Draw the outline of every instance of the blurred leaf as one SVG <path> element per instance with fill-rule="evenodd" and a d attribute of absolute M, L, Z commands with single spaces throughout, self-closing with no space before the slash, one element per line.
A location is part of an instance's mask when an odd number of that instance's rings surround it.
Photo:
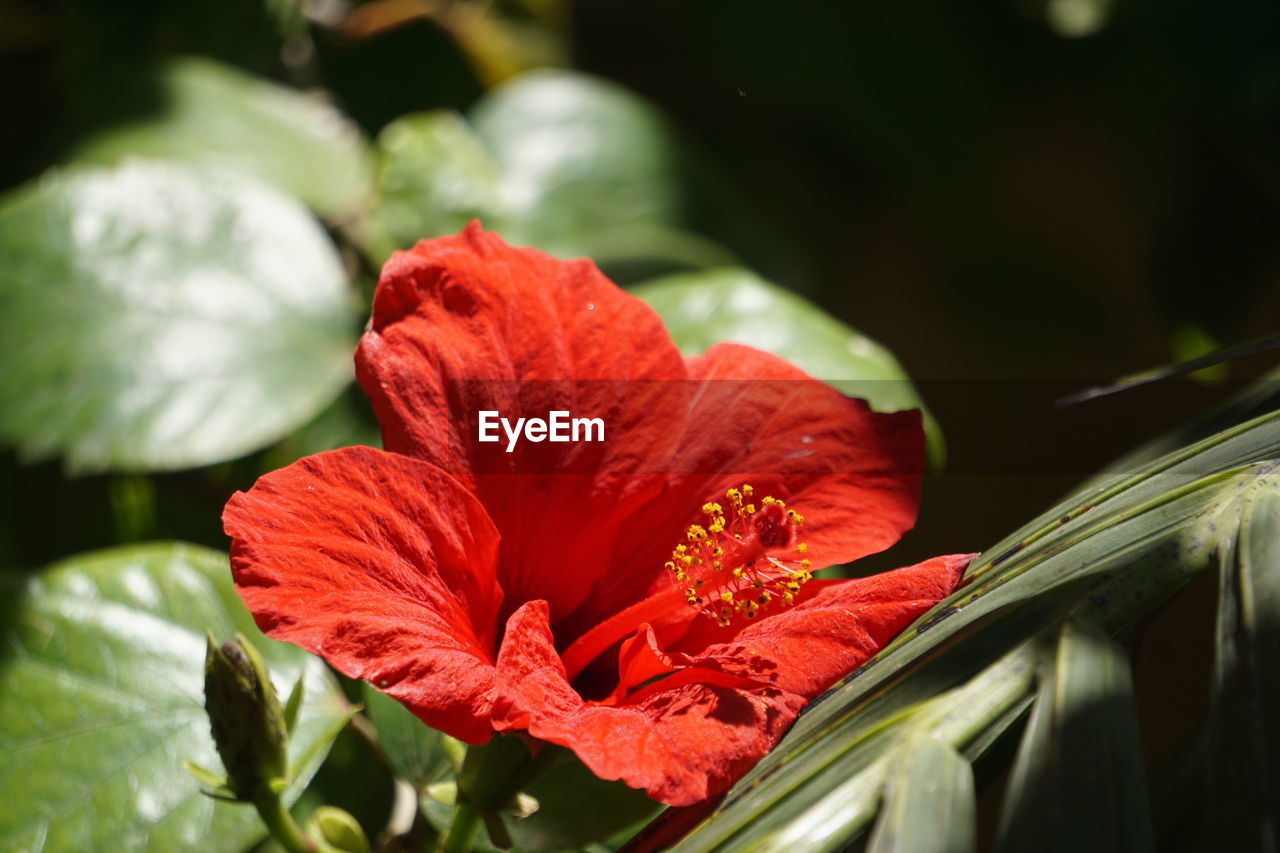
<path fill-rule="evenodd" d="M 427 725 L 415 716 L 401 703 L 367 683 L 362 683 L 362 699 L 366 714 L 377 731 L 379 745 L 398 777 L 408 782 L 418 790 L 450 773 L 451 764 L 440 747 L 441 733 Z"/>
<path fill-rule="evenodd" d="M 4 640 L 0 650 L 0 750 L 7 758 L 0 766 L 0 848 L 7 850 L 240 850 L 266 833 L 252 807 L 217 802 L 203 795 L 181 764 L 185 760 L 221 771 L 202 702 L 204 629 L 224 638 L 239 630 L 252 637 L 271 668 L 277 691 L 286 696 L 300 677 L 306 684 L 299 723 L 291 739 L 289 757 L 298 772 L 288 795 L 293 800 L 322 761 L 332 739 L 346 718 L 346 703 L 323 662 L 296 648 L 263 638 L 234 591 L 225 554 L 182 544 L 154 544 L 87 554 L 57 564 L 5 595 Z"/>
<path fill-rule="evenodd" d="M 1046 18 L 1051 28 L 1060 36 L 1067 38 L 1078 38 L 1093 35 L 1105 27 L 1112 13 L 1113 0 L 1048 0 L 1046 8 Z"/>
<path fill-rule="evenodd" d="M 1085 623 L 1066 623 L 1055 646 L 1045 656 L 1042 683 L 1006 790 L 999 844 L 1000 851 L 1113 851 L 1138 853 L 1152 849 L 1150 818 L 1129 663 L 1124 651 L 1099 630 Z"/>
<path fill-rule="evenodd" d="M 367 200 L 372 188 L 372 152 L 353 124 L 320 94 L 305 94 L 207 59 L 188 57 L 169 61 L 156 72 L 154 82 L 161 100 L 156 114 L 101 132 L 78 147 L 72 157 L 87 163 L 113 165 L 133 156 L 212 165 L 246 173 L 300 199 L 329 219 L 341 219 L 351 214 Z"/>
<path fill-rule="evenodd" d="M 354 384 L 347 387 L 337 399 L 310 421 L 298 428 L 262 454 L 260 469 L 264 472 L 284 467 L 303 457 L 337 448 L 361 445 L 381 448 L 381 438 L 378 426 L 367 397 Z"/>
<path fill-rule="evenodd" d="M 924 410 L 931 465 L 939 468 L 946 455 L 941 432 L 895 357 L 881 345 L 823 312 L 815 305 L 741 268 L 721 268 L 665 277 L 642 284 L 631 290 L 659 313 L 681 351 L 687 355 L 699 354 L 721 340 L 736 342 L 774 353 L 850 396 L 866 399 L 876 411 Z"/>
<path fill-rule="evenodd" d="M 477 133 L 498 164 L 506 182 L 506 200 L 512 215 L 522 224 L 525 240 L 555 254 L 583 253 L 583 242 L 625 242 L 628 233 L 671 225 L 679 215 L 680 192 L 674 169 L 675 153 L 668 128 L 649 105 L 621 87 L 584 75 L 561 71 L 541 71 L 525 74 L 494 91 L 474 108 L 471 118 Z M 609 232 L 623 230 L 616 238 Z"/>
<path fill-rule="evenodd" d="M 365 222 L 365 239 L 382 241 L 369 250 L 380 262 L 395 249 L 411 247 L 418 239 L 460 231 L 470 220 L 480 218 L 490 227 L 502 230 L 507 223 L 498 166 L 464 118 L 450 110 L 412 115 L 397 120 L 386 126 L 376 140 L 382 157 L 374 219 L 382 231 L 368 233 L 371 222 Z"/>
<path fill-rule="evenodd" d="M 579 850 L 592 843 L 607 843 L 615 836 L 627 837 L 639 826 L 651 819 L 663 807 L 650 799 L 641 791 L 631 788 L 620 782 L 600 779 L 571 754 L 530 786 L 527 791 L 539 802 L 539 810 L 525 819 L 508 822 L 517 850 Z"/>
<path fill-rule="evenodd" d="M 544 852 L 589 850 L 594 845 L 617 846 L 663 808 L 642 792 L 618 782 L 600 779 L 566 749 L 547 745 L 559 753 L 556 763 L 525 790 L 538 804 L 538 809 L 527 817 L 516 818 L 509 814 L 502 818 L 514 842 L 514 849 Z M 440 801 L 453 792 L 442 784 L 434 796 L 426 795 L 421 800 L 424 817 L 439 831 L 446 830 L 454 813 L 453 806 Z M 482 831 L 474 848 L 480 853 L 494 853 L 497 849 Z"/>
<path fill-rule="evenodd" d="M 68 467 L 76 471 L 178 469 L 234 458 L 278 439 L 328 405 L 351 376 L 352 303 L 336 251 L 312 217 L 298 203 L 244 177 L 139 161 L 114 169 L 53 173 L 0 202 L 0 435 L 34 458 L 63 453 Z"/>
<path fill-rule="evenodd" d="M 681 229 L 681 199 L 674 144 L 664 123 L 648 105 L 620 87 L 586 75 L 546 70 L 523 74 L 483 98 L 472 111 L 470 124 L 456 114 L 444 112 L 407 116 L 389 124 L 376 141 L 382 157 L 377 202 L 364 227 L 364 245 L 378 263 L 394 248 L 407 248 L 420 239 L 456 231 L 475 217 L 513 244 L 528 244 L 562 257 L 588 256 L 601 265 L 650 263 L 662 267 L 695 267 L 733 261 L 724 249 Z"/>
<path fill-rule="evenodd" d="M 1279 472 L 1234 494 L 1205 534 L 1220 536 L 1221 549 L 1217 642 L 1209 738 L 1206 836 L 1221 850 L 1264 851 L 1276 849 L 1280 839 L 1280 476 Z"/>
<path fill-rule="evenodd" d="M 968 763 L 948 745 L 930 737 L 917 737 L 907 742 L 887 784 L 880 818 L 871 835 L 867 848 L 868 853 L 962 853 L 975 849 L 976 813 L 973 774 Z"/>
<path fill-rule="evenodd" d="M 1178 362 L 1185 362 L 1211 355 L 1227 349 L 1205 329 L 1198 325 L 1185 323 L 1172 330 L 1170 343 L 1174 360 Z M 1224 361 L 1189 374 L 1191 379 L 1207 382 L 1225 380 L 1230 374 L 1230 364 Z"/>

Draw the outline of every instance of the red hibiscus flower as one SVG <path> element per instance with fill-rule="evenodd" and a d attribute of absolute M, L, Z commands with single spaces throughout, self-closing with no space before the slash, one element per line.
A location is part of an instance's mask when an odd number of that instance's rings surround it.
<path fill-rule="evenodd" d="M 534 250 L 514 248 L 474 225 L 457 236 L 424 241 L 386 263 L 356 360 L 358 379 L 377 410 L 386 450 L 357 447 L 317 454 L 261 478 L 249 492 L 234 495 L 224 513 L 237 589 L 267 635 L 297 644 L 397 698 L 428 724 L 474 745 L 511 730 L 571 748 L 600 777 L 621 780 L 668 804 L 687 805 L 723 791 L 777 742 L 804 704 L 861 663 L 955 587 L 970 556 L 949 556 L 862 580 L 812 580 L 812 571 L 883 550 L 915 522 L 924 442 L 918 413 L 877 414 L 766 352 L 724 343 L 697 357 L 682 358 L 653 310 L 613 285 L 588 261 L 561 262 Z M 560 411 L 601 419 L 605 441 L 554 442 L 527 430 L 519 441 L 478 442 L 477 416 L 486 410 L 514 422 Z"/>

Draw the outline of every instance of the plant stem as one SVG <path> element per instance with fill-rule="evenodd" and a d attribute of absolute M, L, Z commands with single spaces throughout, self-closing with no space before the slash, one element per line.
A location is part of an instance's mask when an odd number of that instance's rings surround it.
<path fill-rule="evenodd" d="M 315 853 L 317 847 L 302 831 L 295 821 L 279 795 L 270 791 L 265 791 L 254 798 L 254 804 L 261 818 L 273 837 L 290 853 Z"/>
<path fill-rule="evenodd" d="M 456 807 L 452 821 L 442 846 L 442 853 L 471 853 L 474 841 L 482 820 L 480 812 L 474 807 L 460 801 Z"/>

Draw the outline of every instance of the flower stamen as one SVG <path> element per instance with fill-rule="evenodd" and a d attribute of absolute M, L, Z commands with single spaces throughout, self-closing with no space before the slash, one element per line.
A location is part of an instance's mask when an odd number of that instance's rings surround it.
<path fill-rule="evenodd" d="M 727 507 L 712 501 L 701 506 L 707 523 L 690 525 L 686 534 L 687 544 L 677 544 L 666 566 L 681 587 L 686 602 L 725 628 L 738 616 L 751 619 L 775 602 L 784 607 L 793 603 L 801 586 L 812 579 L 806 544 L 795 540 L 805 518 L 776 497 L 764 496 L 756 504 L 752 486 L 746 484 L 725 491 Z"/>

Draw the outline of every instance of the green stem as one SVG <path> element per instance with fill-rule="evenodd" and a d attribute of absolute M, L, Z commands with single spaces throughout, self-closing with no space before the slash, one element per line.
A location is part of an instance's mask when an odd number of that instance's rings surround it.
<path fill-rule="evenodd" d="M 254 804 L 261 818 L 273 837 L 290 853 L 315 853 L 317 846 L 302 831 L 295 821 L 279 795 L 268 790 L 255 797 Z"/>
<path fill-rule="evenodd" d="M 442 846 L 442 853 L 470 853 L 473 848 L 475 838 L 482 821 L 481 813 L 475 808 L 465 803 L 459 802 L 456 807 L 449 829 Z"/>

